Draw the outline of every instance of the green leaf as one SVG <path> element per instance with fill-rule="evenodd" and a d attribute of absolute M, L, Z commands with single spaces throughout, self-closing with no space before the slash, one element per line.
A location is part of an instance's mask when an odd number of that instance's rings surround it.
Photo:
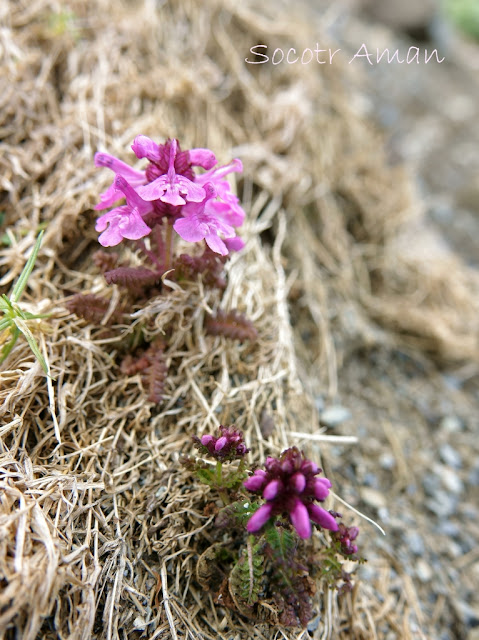
<path fill-rule="evenodd" d="M 229 585 L 231 594 L 240 611 L 244 607 L 250 608 L 259 600 L 259 596 L 263 588 L 263 579 L 266 561 L 262 551 L 262 544 L 259 542 L 255 544 L 256 538 L 253 536 L 248 536 L 247 547 L 243 551 L 240 558 L 232 570 L 229 579 Z"/>
<path fill-rule="evenodd" d="M 281 527 L 277 527 L 273 525 L 266 529 L 265 534 L 266 539 L 274 552 L 275 556 L 282 561 L 285 562 L 294 554 L 296 543 L 294 535 L 291 531 Z"/>
<path fill-rule="evenodd" d="M 27 283 L 27 281 L 33 269 L 35 261 L 39 251 L 44 231 L 42 230 L 39 235 L 36 242 L 31 254 L 14 288 L 10 297 L 11 302 L 16 303 L 19 299 Z"/>
<path fill-rule="evenodd" d="M 37 344 L 33 335 L 23 319 L 18 317 L 14 319 L 16 327 L 22 332 L 26 339 L 32 351 L 36 357 L 39 361 L 45 373 L 49 376 L 49 371 L 45 360 Z"/>
<path fill-rule="evenodd" d="M 11 328 L 12 337 L 8 343 L 3 346 L 1 353 L 0 360 L 0 364 L 7 358 L 14 346 L 20 334 L 20 330 L 16 326 Z"/>
<path fill-rule="evenodd" d="M 198 479 L 202 482 L 210 486 L 216 484 L 216 474 L 214 469 L 204 468 L 199 468 L 196 472 Z"/>

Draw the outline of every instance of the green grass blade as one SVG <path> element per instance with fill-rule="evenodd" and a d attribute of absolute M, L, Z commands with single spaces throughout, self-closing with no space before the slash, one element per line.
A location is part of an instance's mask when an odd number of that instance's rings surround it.
<path fill-rule="evenodd" d="M 15 326 L 12 330 L 12 335 L 11 339 L 2 349 L 0 357 L 0 363 L 4 362 L 10 353 L 14 346 L 21 332 L 20 332 L 19 328 Z"/>
<path fill-rule="evenodd" d="M 17 303 L 27 283 L 27 281 L 33 269 L 35 261 L 39 251 L 44 231 L 42 230 L 39 235 L 36 242 L 32 252 L 13 290 L 10 299 L 13 303 Z"/>

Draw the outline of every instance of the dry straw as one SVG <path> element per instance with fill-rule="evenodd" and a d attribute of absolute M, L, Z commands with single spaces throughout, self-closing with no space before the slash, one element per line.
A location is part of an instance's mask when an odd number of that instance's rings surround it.
<path fill-rule="evenodd" d="M 178 465 L 179 454 L 191 451 L 190 437 L 233 422 L 244 431 L 257 461 L 298 441 L 298 433 L 318 435 L 314 393 L 335 392 L 342 358 L 364 344 L 399 342 L 433 351 L 441 358 L 458 359 L 479 354 L 473 319 L 477 318 L 477 281 L 444 251 L 433 248 L 426 256 L 406 237 L 421 220 L 402 171 L 388 167 L 374 131 L 348 108 L 348 71 L 339 64 L 319 74 L 308 69 L 248 68 L 242 62 L 251 45 L 264 41 L 279 46 L 312 41 L 312 29 L 274 4 L 193 1 L 164 3 L 69 2 L 68 7 L 42 0 L 31 5 L 22 2 L 2 4 L 0 103 L 2 209 L 8 234 L 0 249 L 1 287 L 7 293 L 23 268 L 40 224 L 46 228 L 42 249 L 23 299 L 29 311 L 52 314 L 50 320 L 31 325 L 55 379 L 48 382 L 25 343 L 19 342 L 1 371 L 0 544 L 0 633 L 9 638 L 228 638 L 374 638 L 382 624 L 399 632 L 401 638 L 418 638 L 414 590 L 399 568 L 393 584 L 387 565 L 372 564 L 376 577 L 339 605 L 333 592 L 317 593 L 317 628 L 310 633 L 251 622 L 217 606 L 195 581 L 197 555 L 212 542 L 208 495 Z M 109 290 L 92 266 L 91 254 L 98 248 L 91 209 L 108 177 L 92 168 L 93 151 L 103 149 L 131 161 L 128 146 L 138 132 L 160 140 L 176 135 L 184 146 L 209 146 L 225 163 L 234 151 L 245 163 L 246 249 L 228 264 L 228 287 L 222 299 L 193 282 L 153 301 L 132 318 L 133 325 L 148 317 L 157 336 L 168 322 L 177 328 L 165 352 L 169 366 L 165 400 L 159 408 L 146 401 L 139 376 L 121 376 L 116 345 L 132 326 L 94 327 L 67 314 L 64 301 L 75 291 L 105 293 Z M 240 344 L 203 334 L 203 315 L 220 307 L 239 309 L 254 321 L 260 335 L 256 345 Z M 267 439 L 261 432 L 261 415 L 274 418 L 274 431 Z"/>

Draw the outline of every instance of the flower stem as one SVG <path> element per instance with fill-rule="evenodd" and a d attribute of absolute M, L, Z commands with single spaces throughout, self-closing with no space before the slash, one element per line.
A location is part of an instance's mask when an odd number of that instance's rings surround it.
<path fill-rule="evenodd" d="M 230 501 L 227 489 L 223 485 L 222 466 L 222 462 L 217 461 L 216 468 L 216 480 L 218 492 L 225 506 L 231 503 Z"/>
<path fill-rule="evenodd" d="M 166 226 L 166 234 L 165 243 L 166 247 L 165 264 L 165 271 L 167 271 L 171 266 L 172 255 L 173 233 L 173 228 L 171 224 L 167 223 Z"/>

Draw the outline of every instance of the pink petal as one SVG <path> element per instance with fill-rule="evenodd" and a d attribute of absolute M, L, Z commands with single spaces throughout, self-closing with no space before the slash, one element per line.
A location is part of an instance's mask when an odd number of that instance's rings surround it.
<path fill-rule="evenodd" d="M 224 239 L 224 243 L 229 251 L 239 251 L 243 249 L 245 245 L 245 243 L 240 237 L 236 236 L 237 237 Z"/>
<path fill-rule="evenodd" d="M 188 153 L 191 165 L 195 166 L 199 166 L 205 169 L 210 169 L 217 163 L 216 158 L 214 154 L 211 150 L 207 149 L 200 148 L 190 149 Z"/>
<path fill-rule="evenodd" d="M 263 498 L 267 500 L 272 500 L 276 497 L 283 487 L 282 481 L 278 480 L 271 480 L 266 486 L 263 492 Z"/>
<path fill-rule="evenodd" d="M 97 231 L 104 231 L 99 237 L 99 241 L 102 246 L 115 246 L 120 243 L 123 238 L 132 239 L 139 239 L 149 234 L 151 230 L 143 220 L 139 212 L 136 208 L 131 209 L 128 205 L 123 205 L 101 216 L 97 219 L 95 227 Z"/>
<path fill-rule="evenodd" d="M 205 231 L 208 232 L 208 228 L 201 224 L 198 220 L 196 216 L 189 216 L 184 218 L 180 218 L 174 223 L 173 228 L 182 238 L 188 242 L 198 242 L 205 238 Z"/>
<path fill-rule="evenodd" d="M 333 531 L 338 531 L 338 524 L 334 517 L 327 511 L 321 507 L 317 505 L 313 504 L 309 504 L 308 507 L 309 514 L 312 520 L 319 525 L 324 528 Z"/>
<path fill-rule="evenodd" d="M 161 160 L 161 156 L 159 150 L 159 145 L 152 140 L 148 137 L 143 135 L 137 135 L 131 147 L 138 159 L 145 158 L 153 162 L 157 162 Z"/>
<path fill-rule="evenodd" d="M 180 175 L 176 176 L 176 181 L 179 187 L 180 192 L 185 194 L 186 199 L 191 202 L 201 202 L 205 199 L 206 195 L 205 189 L 201 186 L 194 183 L 185 177 Z"/>
<path fill-rule="evenodd" d="M 205 446 L 207 446 L 213 439 L 214 441 L 214 436 L 207 434 L 206 434 L 201 437 L 201 444 Z"/>
<path fill-rule="evenodd" d="M 113 226 L 109 226 L 98 238 L 99 243 L 104 247 L 116 246 L 116 245 L 120 244 L 123 239 L 118 227 Z"/>
<path fill-rule="evenodd" d="M 128 204 L 132 207 L 137 209 L 142 214 L 150 212 L 152 210 L 152 206 L 149 202 L 142 199 L 131 185 L 127 182 L 125 178 L 120 175 L 116 175 L 114 183 L 115 187 L 124 194 Z"/>
<path fill-rule="evenodd" d="M 290 519 L 298 534 L 303 539 L 311 537 L 311 525 L 308 510 L 304 504 L 298 499 L 293 509 L 290 513 Z"/>
<path fill-rule="evenodd" d="M 241 207 L 236 203 L 227 201 L 225 202 L 216 201 L 211 203 L 210 208 L 216 215 L 221 217 L 226 222 L 235 227 L 241 227 L 245 218 L 245 213 Z"/>
<path fill-rule="evenodd" d="M 267 523 L 270 518 L 273 505 L 269 503 L 261 506 L 252 516 L 249 520 L 247 524 L 247 530 L 252 533 L 257 531 L 263 527 Z"/>
<path fill-rule="evenodd" d="M 210 235 L 205 236 L 205 241 L 212 251 L 221 255 L 228 255 L 228 250 L 225 244 L 218 236 L 213 234 L 208 234 Z"/>
<path fill-rule="evenodd" d="M 112 155 L 99 152 L 94 155 L 94 162 L 96 167 L 106 167 L 118 174 L 123 176 L 131 181 L 145 180 L 144 172 L 136 170 Z"/>
<path fill-rule="evenodd" d="M 124 196 L 120 193 L 113 182 L 108 189 L 100 194 L 100 202 L 93 208 L 96 210 L 102 210 L 107 208 Z"/>

